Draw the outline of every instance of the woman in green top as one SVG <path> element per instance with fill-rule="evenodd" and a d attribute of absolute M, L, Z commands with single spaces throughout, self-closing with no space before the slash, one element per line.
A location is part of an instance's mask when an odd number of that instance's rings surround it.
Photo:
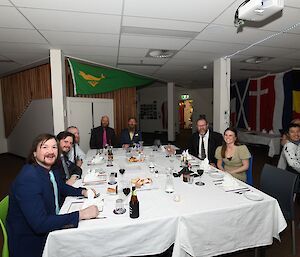
<path fill-rule="evenodd" d="M 225 171 L 229 173 L 233 176 L 241 180 L 246 182 L 246 172 L 249 166 L 249 160 L 251 157 L 251 155 L 247 147 L 247 146 L 240 144 L 237 137 L 237 133 L 236 129 L 230 127 L 225 130 L 224 135 L 224 140 L 223 145 L 218 147 L 215 153 L 215 157 L 217 160 L 217 165 L 218 169 Z"/>

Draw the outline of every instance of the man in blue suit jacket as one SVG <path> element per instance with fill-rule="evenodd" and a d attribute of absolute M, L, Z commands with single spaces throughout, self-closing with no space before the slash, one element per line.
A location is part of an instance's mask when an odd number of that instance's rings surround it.
<path fill-rule="evenodd" d="M 139 142 L 140 141 L 142 141 L 142 135 L 140 131 L 136 128 L 137 123 L 136 118 L 132 117 L 131 116 L 128 120 L 128 128 L 122 130 L 121 133 L 120 142 L 122 147 L 127 147 Z"/>
<path fill-rule="evenodd" d="M 86 219 L 95 218 L 99 213 L 96 206 L 91 206 L 85 209 L 75 212 L 62 215 L 58 215 L 59 209 L 59 198 L 61 195 L 66 196 L 74 196 L 87 195 L 86 189 L 82 188 L 75 188 L 64 183 L 57 171 L 52 171 L 51 168 L 58 156 L 58 148 L 56 139 L 53 135 L 43 134 L 37 137 L 34 141 L 27 162 L 29 163 L 24 166 L 14 182 L 13 182 L 9 196 L 9 204 L 8 213 L 6 221 L 7 225 L 9 249 L 10 257 L 19 257 L 24 256 L 37 257 L 41 257 L 48 233 L 54 230 L 66 228 L 77 227 L 79 220 Z"/>

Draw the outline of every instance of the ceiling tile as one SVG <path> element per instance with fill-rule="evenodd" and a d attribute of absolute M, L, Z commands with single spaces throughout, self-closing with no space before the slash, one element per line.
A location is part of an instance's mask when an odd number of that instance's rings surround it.
<path fill-rule="evenodd" d="M 95 55 L 108 56 L 115 56 L 116 58 L 118 51 L 118 49 L 114 47 L 105 47 L 87 46 L 83 46 L 65 45 L 58 45 L 58 47 L 62 49 L 65 54 L 72 55 L 76 56 L 78 54 L 83 55 L 87 55 L 91 56 Z"/>
<path fill-rule="evenodd" d="M 300 49 L 300 43 L 299 45 L 300 39 L 300 35 L 296 34 L 293 34 L 285 33 L 283 34 L 279 34 L 279 35 L 259 44 L 259 45 L 275 47 L 281 47 L 295 49 Z"/>
<path fill-rule="evenodd" d="M 2 27 L 13 28 L 17 28 L 34 29 L 30 23 L 20 14 L 16 8 L 12 7 L 4 6 L 0 6 L 0 26 Z"/>
<path fill-rule="evenodd" d="M 30 43 L 47 43 L 46 41 L 38 32 L 34 30 L 20 29 L 16 29 L 0 28 L 0 42 L 11 42 Z"/>
<path fill-rule="evenodd" d="M 137 57 L 142 57 L 146 56 L 147 53 L 149 49 L 147 48 L 135 48 L 125 47 L 121 47 L 119 50 L 119 56 Z"/>
<path fill-rule="evenodd" d="M 12 43 L 0 42 L 0 53 L 6 53 L 10 52 L 17 53 L 23 52 L 40 53 L 48 53 L 50 48 L 50 46 L 46 44 L 35 44 L 25 43 L 27 44 L 21 43 Z"/>
<path fill-rule="evenodd" d="M 17 7 L 22 7 L 37 8 L 57 10 L 76 11 L 82 12 L 99 13 L 115 14 L 120 15 L 122 11 L 122 0 L 89 0 L 88 2 L 80 0 L 53 0 L 49 1 L 43 0 L 45 1 L 35 0 L 11 0 Z"/>
<path fill-rule="evenodd" d="M 285 0 L 285 6 L 294 7 L 300 8 L 300 1 L 298 0 Z"/>
<path fill-rule="evenodd" d="M 23 64 L 23 65 L 35 62 L 49 57 L 49 53 L 28 53 L 24 52 L 22 53 L 7 53 L 6 56 L 7 57 L 12 60 L 16 62 L 17 63 Z"/>
<path fill-rule="evenodd" d="M 175 61 L 177 61 L 176 62 L 181 60 L 185 61 L 189 60 L 194 62 L 195 61 L 202 61 L 204 62 L 213 60 L 219 58 L 223 56 L 223 54 L 217 53 L 212 53 L 214 52 L 209 53 L 197 51 L 180 51 L 172 58 L 170 62 Z"/>
<path fill-rule="evenodd" d="M 128 71 L 129 71 L 140 74 L 140 75 L 147 74 L 151 74 L 155 72 L 158 68 L 159 67 L 153 66 L 141 66 L 125 65 L 118 65 L 118 68 Z"/>
<path fill-rule="evenodd" d="M 150 0 L 152 1 L 144 0 L 125 0 L 124 15 L 131 16 L 143 17 L 147 17 L 178 20 L 191 21 L 195 21 L 207 23 L 211 22 L 217 16 L 229 5 L 235 1 L 231 0 L 221 0 L 223 1 L 215 0 L 206 1 L 204 0 L 190 0 L 183 4 L 182 0 Z"/>
<path fill-rule="evenodd" d="M 285 7 L 284 8 L 281 17 L 269 23 L 264 26 L 261 26 L 260 29 L 276 31 L 281 31 L 284 29 L 288 28 L 297 23 L 299 23 L 300 19 L 299 20 L 300 14 L 300 9 Z M 288 32 L 292 33 L 299 33 L 300 35 L 300 26 Z"/>
<path fill-rule="evenodd" d="M 130 47 L 158 49 L 177 50 L 185 46 L 189 41 L 189 39 L 179 38 L 156 37 L 154 36 L 140 36 L 134 35 L 122 34 L 121 37 L 120 47 Z"/>
<path fill-rule="evenodd" d="M 107 34 L 85 33 L 72 32 L 52 31 L 47 31 L 41 30 L 43 31 L 40 31 L 43 35 L 51 44 L 70 45 L 79 45 L 104 46 L 117 47 L 119 42 L 119 35 Z"/>
<path fill-rule="evenodd" d="M 280 48 L 272 47 L 261 46 L 255 45 L 257 46 L 254 46 L 245 51 L 241 52 L 240 55 L 255 56 L 265 56 L 274 57 L 285 56 L 291 53 L 295 52 L 295 49 Z"/>
<path fill-rule="evenodd" d="M 158 58 L 144 57 L 140 58 L 128 57 L 124 57 L 120 56 L 118 60 L 118 63 L 122 63 L 122 64 L 126 63 L 135 64 L 143 64 L 147 65 L 148 64 L 161 65 L 168 61 L 168 59 L 166 58 Z"/>
<path fill-rule="evenodd" d="M 201 40 L 216 41 L 220 42 L 235 43 L 241 43 L 250 45 L 251 44 L 267 37 L 273 34 L 274 32 L 265 31 L 251 28 L 244 28 L 242 32 L 237 33 L 237 29 L 233 26 L 210 25 L 199 34 L 196 38 L 196 39 Z"/>
<path fill-rule="evenodd" d="M 31 22 L 37 29 L 46 30 L 77 32 L 105 33 L 114 34 L 119 34 L 120 28 L 121 16 L 113 15 L 108 15 L 85 13 L 72 12 L 60 11 L 47 10 L 35 9 L 21 8 L 20 10 Z"/>
<path fill-rule="evenodd" d="M 293 53 L 285 55 L 284 57 L 286 58 L 293 59 L 300 59 L 300 51 L 294 51 Z"/>
<path fill-rule="evenodd" d="M 113 67 L 116 67 L 117 57 L 115 56 L 101 55 L 97 55 L 75 54 L 73 55 L 69 55 L 72 57 L 84 60 L 91 62 L 93 62 L 97 64 L 101 65 L 101 64 Z"/>
<path fill-rule="evenodd" d="M 160 19 L 135 17 L 123 16 L 122 26 L 130 26 L 134 27 L 151 28 L 162 29 L 171 30 L 175 30 L 190 31 L 199 32 L 204 29 L 207 24 L 207 23 L 192 22 L 182 21 L 164 19 Z"/>
<path fill-rule="evenodd" d="M 13 6 L 10 1 L 6 0 L 0 0 L 0 5 L 7 6 Z"/>
<path fill-rule="evenodd" d="M 244 48 L 247 47 L 247 44 L 238 44 L 230 43 L 218 42 L 210 41 L 198 40 L 194 40 L 189 43 L 189 44 L 185 46 L 182 50 L 187 51 L 199 51 L 203 52 L 220 53 L 224 55 L 227 55 Z"/>

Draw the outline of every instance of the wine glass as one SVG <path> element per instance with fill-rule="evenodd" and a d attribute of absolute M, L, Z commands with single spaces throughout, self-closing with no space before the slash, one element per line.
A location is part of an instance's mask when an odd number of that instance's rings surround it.
<path fill-rule="evenodd" d="M 128 181 L 127 181 L 123 183 L 123 187 L 122 190 L 125 197 L 124 198 L 125 203 L 129 203 L 128 202 L 129 195 L 131 191 L 131 183 Z"/>
<path fill-rule="evenodd" d="M 197 172 L 199 176 L 199 178 L 203 175 L 204 171 L 203 169 L 198 169 Z M 201 186 L 205 185 L 205 183 L 199 180 L 198 182 L 195 182 L 196 185 Z"/>
<path fill-rule="evenodd" d="M 169 157 L 170 167 L 173 171 L 174 169 L 175 155 L 173 154 L 172 153 Z"/>

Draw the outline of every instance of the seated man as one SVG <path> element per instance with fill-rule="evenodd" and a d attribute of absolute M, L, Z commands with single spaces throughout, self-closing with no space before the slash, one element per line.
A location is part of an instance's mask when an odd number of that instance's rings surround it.
<path fill-rule="evenodd" d="M 54 135 L 42 134 L 34 139 L 27 161 L 13 183 L 12 184 L 9 195 L 9 207 L 6 222 L 8 237 L 9 255 L 16 257 L 26 256 L 35 257 L 41 257 L 42 255 L 48 234 L 52 231 L 67 228 L 73 228 L 78 227 L 79 220 L 95 218 L 99 213 L 97 206 L 94 205 L 82 210 L 69 213 L 63 215 L 59 215 L 59 201 L 61 196 L 79 196 L 83 195 L 87 197 L 87 191 L 83 188 L 75 188 L 64 183 L 56 171 L 52 168 L 58 157 L 58 148 L 57 141 Z"/>
<path fill-rule="evenodd" d="M 83 159 L 85 159 L 85 154 L 79 145 L 80 137 L 78 128 L 75 126 L 71 126 L 67 128 L 67 131 L 73 134 L 74 136 L 74 143 L 68 154 L 68 157 L 71 162 L 76 163 L 77 166 L 81 167 Z"/>
<path fill-rule="evenodd" d="M 282 153 L 278 164 L 278 167 L 284 169 L 286 168 L 287 170 L 299 172 L 300 174 L 300 127 L 298 124 L 292 123 L 288 125 L 288 133 L 287 131 L 288 140 L 286 144 L 283 147 Z"/>
<path fill-rule="evenodd" d="M 122 130 L 121 133 L 120 142 L 122 146 L 126 148 L 134 144 L 135 143 L 139 143 L 137 142 L 142 141 L 142 135 L 140 131 L 138 130 L 137 129 L 137 121 L 135 117 L 130 117 L 128 120 L 128 128 Z"/>
<path fill-rule="evenodd" d="M 72 147 L 74 140 L 74 136 L 72 133 L 65 131 L 61 131 L 57 136 L 58 141 L 58 145 L 61 154 L 55 166 L 55 168 L 59 169 L 61 171 L 61 175 L 62 179 L 66 181 L 67 184 L 72 185 L 73 185 L 78 178 L 79 177 L 81 177 L 82 171 L 80 167 L 79 167 L 68 159 L 68 154 L 70 151 Z"/>
<path fill-rule="evenodd" d="M 215 152 L 217 147 L 222 145 L 223 139 L 222 135 L 209 129 L 209 125 L 206 119 L 205 115 L 200 115 L 200 116 L 196 123 L 197 128 L 197 132 L 193 133 L 190 141 L 189 148 L 189 153 L 203 160 L 207 158 L 210 164 L 216 167 L 217 161 L 215 157 Z"/>
<path fill-rule="evenodd" d="M 102 116 L 101 121 L 101 126 L 92 129 L 91 133 L 90 144 L 90 148 L 93 149 L 101 149 L 106 147 L 107 145 L 116 146 L 116 141 L 115 132 L 113 128 L 109 127 L 109 117 L 107 116 Z"/>

